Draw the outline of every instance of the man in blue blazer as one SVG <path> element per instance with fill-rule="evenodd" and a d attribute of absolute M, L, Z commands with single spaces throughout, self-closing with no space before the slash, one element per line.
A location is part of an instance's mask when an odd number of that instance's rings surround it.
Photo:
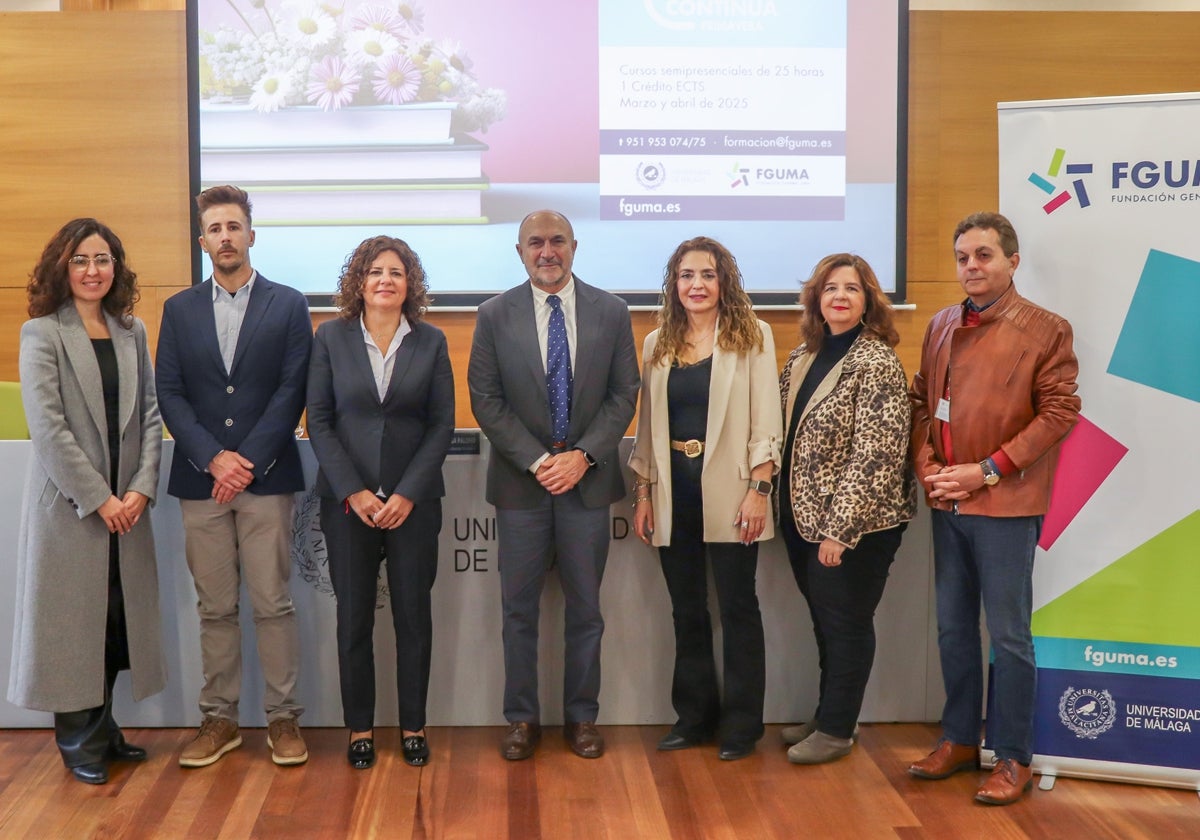
<path fill-rule="evenodd" d="M 236 186 L 218 186 L 197 195 L 201 246 L 212 260 L 213 274 L 207 281 L 173 296 L 165 304 L 158 345 L 156 379 L 162 417 L 176 442 L 167 491 L 181 500 L 187 560 L 197 590 L 204 682 L 198 702 L 204 719 L 196 738 L 183 749 L 179 761 L 183 767 L 208 766 L 242 743 L 238 728 L 241 673 L 241 639 L 238 610 L 240 580 L 245 580 L 254 612 L 259 658 L 266 686 L 264 701 L 273 762 L 291 766 L 307 761 L 307 750 L 296 721 L 303 710 L 294 697 L 298 668 L 298 636 L 289 586 L 291 526 L 294 493 L 305 487 L 294 431 L 303 410 L 312 331 L 307 302 L 297 290 L 270 282 L 251 268 L 248 249 L 254 244 L 249 196 Z"/>
<path fill-rule="evenodd" d="M 609 505 L 625 496 L 617 448 L 634 414 L 639 378 L 629 313 L 624 301 L 574 278 L 571 267 L 577 245 L 570 222 L 556 211 L 534 211 L 522 221 L 516 248 L 530 279 L 480 306 L 467 375 L 473 413 L 491 445 L 485 498 L 497 508 L 505 670 L 504 714 L 509 726 L 500 748 L 505 758 L 516 761 L 532 755 L 541 737 L 537 674 L 539 604 L 546 571 L 556 561 L 565 600 L 564 737 L 575 754 L 591 759 L 602 755 L 605 743 L 596 728 L 600 682 L 600 648 L 604 625 L 599 606 L 599 592 L 609 544 Z"/>

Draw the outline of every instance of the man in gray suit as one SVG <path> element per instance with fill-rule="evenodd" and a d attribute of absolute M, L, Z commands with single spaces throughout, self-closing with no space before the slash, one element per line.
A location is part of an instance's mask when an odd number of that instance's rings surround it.
<path fill-rule="evenodd" d="M 577 245 L 570 222 L 562 214 L 544 209 L 530 214 L 522 221 L 516 248 L 530 279 L 479 307 L 468 372 L 472 410 L 491 446 L 485 498 L 497 508 L 505 670 L 504 714 L 509 726 L 500 748 L 505 758 L 519 761 L 532 755 L 540 739 L 537 655 L 540 598 L 547 569 L 557 561 L 565 602 L 564 736 L 571 750 L 585 759 L 602 756 L 605 742 L 596 727 L 603 626 L 598 596 L 610 542 L 609 505 L 625 496 L 617 447 L 634 415 L 639 376 L 628 308 L 622 300 L 574 278 L 571 267 Z"/>

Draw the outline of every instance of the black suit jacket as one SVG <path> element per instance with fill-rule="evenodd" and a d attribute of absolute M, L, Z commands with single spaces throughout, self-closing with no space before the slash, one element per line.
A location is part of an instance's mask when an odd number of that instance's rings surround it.
<path fill-rule="evenodd" d="M 306 486 L 294 433 L 304 407 L 306 375 L 312 343 L 312 327 L 306 299 L 296 289 L 273 283 L 259 273 L 252 289 L 230 373 L 226 373 L 216 333 L 212 279 L 171 296 L 164 306 L 156 359 L 156 382 L 162 418 L 176 442 L 167 492 L 182 499 L 210 499 L 213 483 L 206 467 L 221 450 L 236 451 L 254 464 L 254 477 L 247 492 L 263 495 L 298 492 Z"/>
<path fill-rule="evenodd" d="M 320 467 L 316 487 L 321 496 L 342 500 L 362 489 L 400 495 L 415 503 L 444 496 L 442 468 L 454 432 L 455 404 L 453 377 L 445 336 L 439 328 L 417 321 L 396 352 L 392 376 L 383 401 L 379 398 L 359 320 L 336 319 L 323 323 L 317 330 L 309 372 L 307 414 L 309 436 Z"/>
<path fill-rule="evenodd" d="M 479 307 L 468 373 L 472 410 L 491 446 L 487 480 L 487 501 L 500 508 L 528 509 L 539 504 L 547 492 L 527 468 L 543 454 L 551 451 L 552 433 L 545 371 L 538 340 L 529 281 L 489 300 Z M 628 308 L 620 298 L 575 279 L 576 346 L 573 372 L 571 414 L 566 445 L 586 451 L 597 463 L 576 485 L 587 507 L 607 507 L 625 494 L 617 448 L 634 414 L 640 379 Z"/>

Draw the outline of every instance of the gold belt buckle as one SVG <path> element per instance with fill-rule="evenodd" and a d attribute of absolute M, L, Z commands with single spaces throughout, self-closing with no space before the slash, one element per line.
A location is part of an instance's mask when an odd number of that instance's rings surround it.
<path fill-rule="evenodd" d="M 683 442 L 683 452 L 688 459 L 699 457 L 703 451 L 703 442 L 694 439 Z"/>

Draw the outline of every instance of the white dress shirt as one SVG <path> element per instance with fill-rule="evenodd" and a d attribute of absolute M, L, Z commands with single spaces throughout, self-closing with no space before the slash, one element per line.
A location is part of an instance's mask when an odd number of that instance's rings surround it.
<path fill-rule="evenodd" d="M 531 282 L 533 296 L 535 319 L 541 358 L 544 371 L 547 366 L 549 318 L 552 310 L 547 300 L 550 294 Z M 561 302 L 561 308 L 564 316 L 572 373 L 575 369 L 576 345 L 575 289 L 573 275 L 563 288 L 556 293 Z"/>
<path fill-rule="evenodd" d="M 543 370 L 546 371 L 548 366 L 548 339 L 549 321 L 552 309 L 547 300 L 550 294 L 531 281 L 533 297 L 535 320 Z M 555 293 L 560 299 L 560 305 L 564 318 L 573 380 L 576 355 L 576 328 L 574 279 L 572 275 L 562 289 Z M 551 456 L 548 452 L 539 457 L 528 469 L 535 474 L 545 460 Z"/>
<path fill-rule="evenodd" d="M 227 375 L 231 372 L 241 328 L 245 317 L 253 285 L 257 277 L 257 272 L 252 270 L 250 279 L 232 295 L 213 278 L 213 297 L 214 315 L 219 346 Z"/>
<path fill-rule="evenodd" d="M 381 352 L 369 332 L 365 324 L 365 317 L 360 317 L 360 324 L 379 398 L 382 403 L 386 395 L 394 369 L 395 355 L 406 335 L 412 332 L 412 327 L 402 314 L 399 325 L 385 354 Z"/>

